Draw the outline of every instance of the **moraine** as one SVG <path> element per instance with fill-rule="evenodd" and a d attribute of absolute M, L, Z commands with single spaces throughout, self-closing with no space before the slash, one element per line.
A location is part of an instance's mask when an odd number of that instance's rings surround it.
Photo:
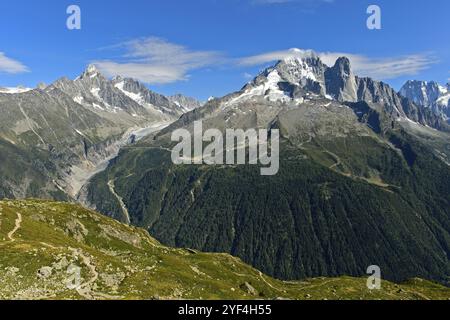
<path fill-rule="evenodd" d="M 146 137 L 151 134 L 161 130 L 170 125 L 174 121 L 162 122 L 154 123 L 147 127 L 141 128 L 132 128 L 125 133 L 122 138 L 118 140 L 106 148 L 107 149 L 108 156 L 104 157 L 100 157 L 97 161 L 91 161 L 87 160 L 80 165 L 75 165 L 71 167 L 71 173 L 66 180 L 72 189 L 71 196 L 83 202 L 83 188 L 93 176 L 105 170 L 108 166 L 111 160 L 117 157 L 121 149 L 131 143 L 134 143 Z"/>

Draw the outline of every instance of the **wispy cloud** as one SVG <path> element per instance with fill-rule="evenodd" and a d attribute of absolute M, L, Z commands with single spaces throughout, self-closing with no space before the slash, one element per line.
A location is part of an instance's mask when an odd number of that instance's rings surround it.
<path fill-rule="evenodd" d="M 102 50 L 120 50 L 121 54 L 118 59 L 110 60 L 100 60 L 92 62 L 108 77 L 119 75 L 136 79 L 149 84 L 166 84 L 189 79 L 189 72 L 196 70 L 217 67 L 223 65 L 243 67 L 262 66 L 290 57 L 300 57 L 318 55 L 325 64 L 332 66 L 338 58 L 344 56 L 350 59 L 354 71 L 357 75 L 370 77 L 381 80 L 386 80 L 415 75 L 428 68 L 438 62 L 431 53 L 419 53 L 401 56 L 385 57 L 370 57 L 365 55 L 342 52 L 315 52 L 311 50 L 292 49 L 275 51 L 234 59 L 227 58 L 224 53 L 216 51 L 206 51 L 192 50 L 184 46 L 156 37 L 148 37 L 125 42 Z M 17 62 L 15 70 L 27 70 L 26 67 Z M 0 67 L 2 64 L 2 57 L 9 59 L 0 53 Z M 284 1 L 282 0 L 266 0 L 270 1 Z M 248 72 L 244 77 L 249 77 Z"/>
<path fill-rule="evenodd" d="M 238 65 L 245 66 L 256 66 L 265 64 L 291 57 L 303 57 L 307 54 L 313 52 L 308 50 L 292 49 L 288 49 L 290 50 L 285 50 L 273 51 L 260 54 L 246 57 L 240 58 L 236 60 Z"/>
<path fill-rule="evenodd" d="M 154 37 L 149 37 L 130 41 L 118 45 L 115 47 L 125 51 L 120 61 L 104 60 L 94 61 L 94 63 L 105 75 L 109 76 L 120 75 L 126 77 L 131 77 L 149 84 L 165 84 L 188 79 L 190 71 L 210 66 L 217 63 L 221 60 L 222 56 L 221 52 L 211 51 L 199 51 L 191 50 L 184 46 L 172 43 L 160 38 Z"/>
<path fill-rule="evenodd" d="M 16 74 L 28 72 L 30 71 L 29 68 L 19 61 L 13 59 L 6 56 L 4 52 L 0 52 L 0 72 L 8 73 L 12 74 Z"/>
<path fill-rule="evenodd" d="M 411 76 L 419 74 L 422 71 L 427 69 L 438 61 L 433 54 L 427 53 L 420 53 L 400 56 L 380 58 L 373 58 L 362 55 L 343 53 L 338 53 L 329 52 L 325 53 L 321 53 L 320 56 L 324 63 L 329 65 L 334 63 L 338 57 L 345 56 L 349 58 L 355 73 L 361 76 L 366 76 L 378 79 L 385 80 L 398 78 L 404 76 Z"/>
<path fill-rule="evenodd" d="M 319 52 L 317 54 L 325 64 L 332 66 L 339 57 L 346 56 L 351 62 L 352 68 L 357 75 L 362 76 L 366 76 L 382 80 L 393 79 L 398 77 L 415 75 L 428 68 L 433 64 L 438 62 L 432 54 L 414 54 L 401 56 L 378 58 L 374 58 L 363 55 L 343 52 Z M 291 57 L 302 57 L 313 54 L 313 51 L 309 50 L 290 49 L 270 52 L 238 59 L 238 64 L 244 66 L 254 66 L 261 65 Z"/>

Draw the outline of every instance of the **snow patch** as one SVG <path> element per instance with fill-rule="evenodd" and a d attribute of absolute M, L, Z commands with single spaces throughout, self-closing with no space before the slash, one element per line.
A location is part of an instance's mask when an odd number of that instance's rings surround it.
<path fill-rule="evenodd" d="M 78 103 L 78 104 L 82 105 L 83 103 L 84 98 L 80 96 L 77 96 L 73 98 L 74 102 Z"/>
<path fill-rule="evenodd" d="M 33 90 L 34 89 L 29 88 L 19 87 L 7 87 L 3 88 L 0 88 L 0 93 L 12 94 L 16 94 L 23 93 Z"/>
<path fill-rule="evenodd" d="M 99 105 L 95 103 L 93 103 L 92 106 L 97 109 L 104 111 L 105 111 L 105 108 L 104 108 Z"/>

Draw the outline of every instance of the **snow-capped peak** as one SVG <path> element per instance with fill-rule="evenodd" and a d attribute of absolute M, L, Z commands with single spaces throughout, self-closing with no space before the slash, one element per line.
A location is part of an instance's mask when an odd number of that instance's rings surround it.
<path fill-rule="evenodd" d="M 277 69 L 280 76 L 283 80 L 292 83 L 300 83 L 306 80 L 310 80 L 319 82 L 323 82 L 323 74 L 326 67 L 322 62 L 318 55 L 313 50 L 290 49 L 288 54 L 274 67 Z"/>
<path fill-rule="evenodd" d="M 94 64 L 91 64 L 87 67 L 86 72 L 89 73 L 98 73 L 98 69 L 97 68 Z"/>
<path fill-rule="evenodd" d="M 450 89 L 448 85 L 446 87 L 441 85 L 434 81 L 426 82 L 428 81 L 408 81 L 400 90 L 401 95 L 409 99 L 418 105 L 425 108 L 429 108 L 437 115 L 446 120 L 450 119 Z"/>
<path fill-rule="evenodd" d="M 94 64 L 90 64 L 80 77 L 76 79 L 82 78 L 81 79 L 89 77 L 90 78 L 94 78 L 100 75 L 100 73 L 96 66 Z"/>
<path fill-rule="evenodd" d="M 295 62 L 300 60 L 309 59 L 315 59 L 319 58 L 319 57 L 315 51 L 311 50 L 304 50 L 296 48 L 293 48 L 288 50 L 288 54 L 282 59 L 282 61 L 289 62 Z"/>

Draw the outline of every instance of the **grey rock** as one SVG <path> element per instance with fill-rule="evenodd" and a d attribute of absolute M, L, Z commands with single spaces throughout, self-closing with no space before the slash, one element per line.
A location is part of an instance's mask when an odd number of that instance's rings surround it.
<path fill-rule="evenodd" d="M 433 114 L 450 123 L 450 83 L 445 86 L 442 86 L 434 81 L 429 82 L 423 81 L 408 81 L 401 89 L 399 93 L 413 102 L 422 108 L 431 110 Z"/>
<path fill-rule="evenodd" d="M 246 282 L 239 286 L 241 287 L 239 288 L 248 294 L 255 296 L 259 294 L 258 293 L 257 291 L 250 283 Z"/>
<path fill-rule="evenodd" d="M 52 275 L 53 269 L 51 267 L 45 266 L 41 268 L 37 271 L 37 275 L 41 278 L 45 278 L 44 279 L 48 278 Z"/>

